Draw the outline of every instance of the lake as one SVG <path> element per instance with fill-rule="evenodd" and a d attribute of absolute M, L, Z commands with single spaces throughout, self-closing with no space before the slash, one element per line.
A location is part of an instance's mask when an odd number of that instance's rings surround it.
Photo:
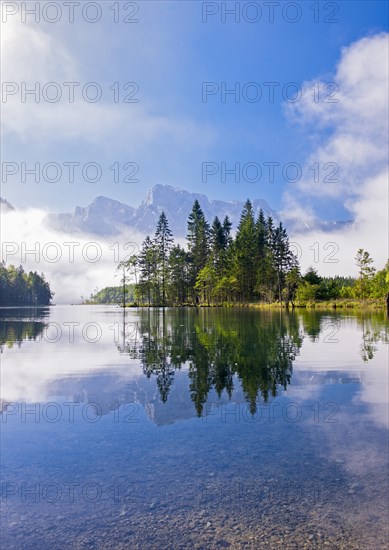
<path fill-rule="evenodd" d="M 2 542 L 4 548 L 149 549 L 286 548 L 373 549 L 388 548 L 388 323 L 383 312 L 298 310 L 294 312 L 229 308 L 125 310 L 114 306 L 57 306 L 49 308 L 5 308 L 0 310 L 2 373 L 1 463 L 2 481 Z"/>

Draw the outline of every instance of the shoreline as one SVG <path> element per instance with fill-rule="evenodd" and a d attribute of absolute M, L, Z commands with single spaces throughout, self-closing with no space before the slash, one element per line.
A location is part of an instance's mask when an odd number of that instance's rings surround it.
<path fill-rule="evenodd" d="M 165 306 L 161 305 L 154 305 L 131 303 L 126 304 L 124 308 L 142 308 L 159 309 L 164 307 L 169 308 L 223 308 L 227 309 L 234 308 L 269 309 L 291 310 L 296 309 L 306 309 L 310 310 L 315 309 L 331 309 L 335 310 L 340 309 L 379 310 L 385 309 L 386 305 L 385 300 L 380 299 L 358 300 L 338 300 L 296 303 L 293 304 L 289 303 L 289 307 L 286 307 L 285 303 L 274 302 L 270 303 L 251 302 L 247 303 L 202 304 L 169 304 Z M 111 303 L 94 303 L 72 304 L 73 305 L 116 305 L 123 309 L 123 304 Z"/>

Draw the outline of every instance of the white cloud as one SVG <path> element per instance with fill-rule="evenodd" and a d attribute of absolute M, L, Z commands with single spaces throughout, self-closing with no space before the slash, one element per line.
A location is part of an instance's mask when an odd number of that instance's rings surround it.
<path fill-rule="evenodd" d="M 388 183 L 389 173 L 385 169 L 378 175 L 366 180 L 360 188 L 357 196 L 346 201 L 352 218 L 356 220 L 354 224 L 343 229 L 326 233 L 319 231 L 315 231 L 291 235 L 291 241 L 298 244 L 297 252 L 301 254 L 300 262 L 303 273 L 309 266 L 315 267 L 321 275 L 347 275 L 357 276 L 357 269 L 354 259 L 358 248 L 363 248 L 369 251 L 375 263 L 374 264 L 377 269 L 383 269 L 389 254 L 388 235 L 388 210 L 389 198 Z M 298 208 L 300 218 L 304 216 L 303 207 L 299 203 Z"/>
<path fill-rule="evenodd" d="M 137 252 L 144 236 L 132 231 L 114 238 L 104 239 L 86 235 L 71 235 L 64 233 L 58 233 L 47 227 L 44 220 L 47 213 L 41 210 L 30 209 L 12 211 L 1 214 L 2 256 L 7 265 L 22 265 L 25 271 L 32 271 L 43 272 L 52 289 L 55 293 L 53 302 L 57 304 L 80 303 L 81 297 L 88 298 L 95 288 L 101 288 L 120 285 L 121 275 L 115 268 L 119 261 L 124 260 L 127 256 Z M 128 242 L 133 245 L 125 247 Z"/>
<path fill-rule="evenodd" d="M 8 94 L 2 107 L 3 129 L 4 138 L 15 137 L 23 143 L 34 140 L 46 145 L 74 140 L 105 147 L 114 143 L 118 145 L 125 143 L 126 147 L 136 151 L 155 141 L 169 139 L 182 146 L 203 146 L 214 139 L 215 134 L 211 127 L 200 126 L 194 121 L 185 117 L 166 115 L 158 111 L 154 104 L 146 101 L 141 88 L 132 97 L 140 101 L 136 103 L 114 102 L 114 93 L 109 88 L 113 82 L 104 80 L 97 82 L 102 92 L 101 100 L 95 103 L 87 102 L 83 96 L 83 86 L 91 81 L 86 78 L 88 71 L 81 60 L 77 60 L 68 42 L 47 25 L 40 27 L 11 20 L 4 27 L 2 42 L 2 79 L 7 90 L 11 90 L 13 86 L 6 83 L 15 83 L 18 87 L 15 94 Z M 39 83 L 39 101 L 35 102 L 34 97 L 30 94 L 26 96 L 26 102 L 21 102 L 22 83 L 26 84 L 27 90 Z M 60 99 L 57 103 L 50 103 L 46 97 L 57 97 L 54 87 L 47 90 L 47 96 L 43 91 L 44 86 L 51 82 L 57 83 L 57 88 Z M 74 102 L 69 102 L 69 86 L 63 85 L 70 82 L 80 84 L 74 87 Z M 122 97 L 132 92 L 132 87 L 125 92 L 123 87 L 126 82 L 118 82 Z M 91 87 L 89 93 L 92 98 L 95 91 Z"/>
<path fill-rule="evenodd" d="M 304 93 L 301 101 L 288 106 L 290 116 L 304 125 L 310 133 L 320 133 L 319 145 L 307 159 L 305 173 L 310 175 L 290 187 L 284 194 L 284 219 L 296 218 L 296 210 L 299 217 L 308 209 L 308 219 L 312 219 L 311 204 L 316 205 L 320 209 L 321 198 L 335 200 L 342 203 L 356 223 L 354 227 L 335 232 L 330 235 L 317 232 L 305 236 L 294 235 L 293 239 L 301 244 L 305 251 L 317 241 L 322 248 L 328 241 L 334 241 L 339 246 L 338 265 L 321 261 L 320 270 L 323 274 L 336 272 L 346 275 L 355 273 L 354 258 L 357 248 L 363 247 L 371 252 L 378 268 L 382 268 L 388 256 L 388 78 L 388 34 L 382 33 L 377 35 L 364 38 L 343 49 L 333 80 L 339 88 L 332 98 L 339 100 L 334 103 L 319 102 L 312 89 L 313 82 L 306 82 L 303 87 Z M 324 163 L 336 163 L 339 167 L 339 173 L 334 175 L 335 182 L 324 182 L 322 178 L 330 173 L 323 171 Z M 313 180 L 313 172 L 308 169 L 317 161 L 323 173 L 316 184 Z M 302 258 L 303 268 L 313 264 L 311 253 L 306 252 Z M 318 93 L 323 94 L 325 83 L 321 81 Z M 327 92 L 318 99 L 328 96 Z"/>

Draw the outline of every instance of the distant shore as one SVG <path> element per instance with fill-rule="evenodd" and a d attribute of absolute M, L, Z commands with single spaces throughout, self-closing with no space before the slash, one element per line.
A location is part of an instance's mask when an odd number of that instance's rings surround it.
<path fill-rule="evenodd" d="M 237 303 L 209 304 L 205 303 L 193 304 L 189 303 L 185 304 L 168 304 L 164 307 L 171 308 L 235 308 L 268 309 L 326 309 L 385 309 L 386 303 L 384 299 L 368 299 L 364 300 L 348 299 L 338 299 L 340 300 L 299 302 L 289 303 L 288 308 L 285 303 L 276 302 L 270 303 L 257 303 L 253 302 L 247 303 Z M 131 303 L 127 303 L 124 308 L 162 308 L 163 304 L 154 305 Z M 107 303 L 89 302 L 85 302 L 78 305 L 116 305 L 121 308 L 124 306 L 115 302 Z"/>

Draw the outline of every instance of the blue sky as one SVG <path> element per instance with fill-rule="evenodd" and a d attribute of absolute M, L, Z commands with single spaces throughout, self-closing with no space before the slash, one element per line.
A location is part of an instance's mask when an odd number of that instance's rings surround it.
<path fill-rule="evenodd" d="M 98 195 L 104 195 L 136 206 L 152 186 L 158 183 L 168 184 L 220 199 L 264 198 L 275 209 L 288 209 L 287 194 L 302 195 L 301 204 L 322 219 L 349 219 L 354 215 L 347 206 L 350 194 L 324 193 L 319 197 L 285 180 L 281 169 L 290 162 L 300 165 L 305 179 L 314 175 L 306 167 L 318 161 L 321 171 L 325 163 L 317 152 L 334 131 L 336 119 L 324 124 L 327 105 L 322 105 L 321 121 L 307 121 L 306 110 L 295 117 L 304 101 L 292 104 L 283 98 L 282 91 L 289 82 L 303 89 L 305 82 L 336 82 L 337 69 L 343 50 L 359 40 L 387 31 L 388 5 L 383 1 L 342 1 L 336 2 L 281 2 L 275 6 L 274 23 L 270 22 L 265 2 L 239 2 L 240 19 L 229 14 L 223 24 L 222 3 L 193 1 L 142 1 L 137 3 L 136 24 L 113 23 L 112 2 L 101 2 L 102 19 L 93 24 L 84 20 L 81 13 L 76 10 L 74 23 L 69 23 L 65 14 L 56 24 L 45 21 L 42 13 L 38 24 L 30 15 L 22 22 L 20 13 L 8 16 L 4 25 L 3 62 L 6 82 L 21 84 L 56 82 L 65 95 L 64 82 L 96 82 L 104 92 L 98 103 L 88 103 L 77 90 L 73 105 L 63 99 L 56 104 L 48 103 L 41 94 L 36 104 L 30 96 L 24 104 L 20 92 L 8 96 L 2 106 L 5 118 L 2 152 L 3 161 L 17 163 L 17 174 L 3 177 L 1 195 L 18 207 L 32 206 L 54 211 L 71 211 L 75 205 L 86 205 Z M 22 162 L 29 168 L 34 163 L 58 163 L 63 171 L 63 178 L 56 183 L 46 181 L 42 169 L 37 183 L 27 174 L 25 182 L 21 181 Z M 117 81 L 120 89 L 127 82 L 135 82 L 139 89 L 135 96 L 139 103 L 113 103 L 113 90 L 108 89 Z M 127 161 L 139 165 L 136 183 L 115 182 L 112 164 L 119 163 L 121 181 L 127 173 L 122 168 Z M 90 161 L 101 164 L 102 176 L 99 182 L 84 181 L 80 168 Z M 238 182 L 230 174 L 223 183 L 221 175 L 223 161 L 229 170 L 238 162 L 241 169 Z M 220 90 L 202 102 L 203 82 L 213 82 Z M 259 181 L 252 182 L 254 172 L 243 172 L 247 163 L 258 165 L 264 170 Z M 221 87 L 233 88 L 237 82 L 241 88 L 236 101 L 230 94 L 222 101 Z M 68 181 L 66 162 L 78 162 L 74 183 Z M 215 163 L 218 173 L 203 178 L 203 162 Z M 339 186 L 344 185 L 341 159 L 335 155 L 325 159 L 339 166 Z M 274 102 L 270 102 L 266 82 L 276 82 Z M 269 162 L 277 162 L 274 182 L 267 178 Z M 255 4 L 262 10 L 262 18 L 253 24 L 246 20 L 254 17 Z M 124 11 L 124 2 L 119 5 L 119 19 L 129 16 L 131 7 Z M 260 101 L 250 103 L 251 94 L 262 89 Z M 302 18 L 294 23 L 284 18 L 294 19 L 296 11 L 292 4 L 296 4 Z M 225 2 L 229 10 L 236 2 Z M 215 15 L 204 14 L 218 9 Z"/>
<path fill-rule="evenodd" d="M 96 288 L 117 284 L 110 239 L 101 240 L 102 259 L 91 268 L 82 251 L 94 235 L 57 233 L 46 224 L 47 212 L 72 212 L 76 205 L 85 206 L 101 194 L 136 207 L 155 184 L 166 184 L 224 200 L 265 199 L 289 228 L 305 223 L 305 231 L 288 232 L 304 272 L 312 264 L 323 275 L 356 275 L 355 252 L 361 247 L 370 252 L 379 270 L 388 259 L 388 66 L 388 3 L 383 1 L 274 1 L 274 21 L 269 18 L 269 2 L 134 1 L 76 2 L 73 23 L 63 2 L 26 2 L 28 11 L 37 4 L 37 14 L 27 15 L 22 3 L 2 1 L 2 195 L 18 210 L 1 216 L 2 243 L 12 243 L 6 262 L 45 272 L 55 291 L 57 303 L 70 303 Z M 41 250 L 54 241 L 63 254 L 58 264 L 30 254 L 25 257 L 23 250 Z M 327 233 L 314 229 L 316 220 L 354 220 L 355 224 Z M 140 244 L 145 236 L 127 228 L 118 238 L 125 256 L 124 242 Z M 67 244 L 77 238 L 76 261 L 69 260 Z M 37 178 L 24 172 L 37 164 Z M 236 5 L 239 15 L 225 15 Z M 236 87 L 236 97 L 222 92 Z M 275 169 L 273 182 L 268 178 L 271 165 Z M 269 96 L 270 82 L 274 88 L 274 100 Z M 124 18 L 138 19 L 136 23 L 124 23 Z M 26 93 L 34 87 L 37 95 Z M 237 175 L 227 174 L 236 167 Z M 124 97 L 138 102 L 123 102 Z"/>

